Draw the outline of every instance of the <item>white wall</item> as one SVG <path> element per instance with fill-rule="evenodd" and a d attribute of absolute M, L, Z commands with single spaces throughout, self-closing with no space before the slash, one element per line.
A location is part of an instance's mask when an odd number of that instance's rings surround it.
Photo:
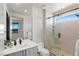
<path fill-rule="evenodd" d="M 25 15 L 24 18 L 24 38 L 27 38 L 27 32 L 31 32 L 32 34 L 32 9 L 30 8 L 28 12 L 28 15 Z"/>
<path fill-rule="evenodd" d="M 6 8 L 4 3 L 3 5 L 1 2 L 0 7 L 0 25 L 4 25 L 4 33 L 2 35 L 0 32 L 0 51 L 4 49 L 4 40 L 6 40 L 6 31 L 5 33 L 6 29 L 6 10 L 5 12 Z"/>
<path fill-rule="evenodd" d="M 43 40 L 43 10 L 41 8 L 33 6 L 32 9 L 32 14 L 33 26 L 33 41 L 37 43 L 44 41 Z"/>

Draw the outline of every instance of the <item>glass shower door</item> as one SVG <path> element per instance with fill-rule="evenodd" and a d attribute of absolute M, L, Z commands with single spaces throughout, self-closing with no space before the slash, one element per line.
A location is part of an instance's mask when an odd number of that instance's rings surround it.
<path fill-rule="evenodd" d="M 57 17 L 53 17 L 46 20 L 46 27 L 45 31 L 46 29 L 45 34 L 45 45 L 47 49 L 49 49 L 50 52 L 53 53 L 51 52 L 56 52 L 56 55 L 59 55 L 59 49 L 58 51 L 59 48 L 61 35 L 61 25 L 59 25 L 58 20 L 58 15 Z M 55 54 L 54 53 L 54 55 L 55 55 Z"/>

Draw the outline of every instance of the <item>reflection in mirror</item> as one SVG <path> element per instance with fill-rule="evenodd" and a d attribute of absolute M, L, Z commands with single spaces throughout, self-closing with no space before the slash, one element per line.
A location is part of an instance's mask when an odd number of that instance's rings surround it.
<path fill-rule="evenodd" d="M 13 33 L 18 33 L 19 25 L 19 23 L 17 22 L 13 22 L 11 26 L 10 24 L 12 32 Z"/>
<path fill-rule="evenodd" d="M 0 34 L 4 34 L 4 24 L 0 24 Z"/>
<path fill-rule="evenodd" d="M 23 39 L 28 39 L 32 40 L 32 25 L 31 14 L 32 16 L 31 11 L 31 6 L 30 5 L 32 4 L 21 4 L 17 5 L 14 3 L 10 4 L 8 3 L 6 4 L 9 15 L 10 19 L 10 41 L 18 42 L 18 38 L 20 40 L 20 39 L 25 40 Z M 27 10 L 27 12 L 24 11 Z M 28 8 L 28 6 L 29 6 L 29 7 Z M 21 42 L 22 41 L 20 41 L 20 42 Z"/>

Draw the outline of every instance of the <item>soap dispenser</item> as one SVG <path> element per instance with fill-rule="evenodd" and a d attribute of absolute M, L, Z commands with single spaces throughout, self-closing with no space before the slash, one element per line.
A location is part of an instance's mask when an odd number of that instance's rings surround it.
<path fill-rule="evenodd" d="M 14 46 L 18 45 L 17 44 L 16 39 L 14 42 Z"/>

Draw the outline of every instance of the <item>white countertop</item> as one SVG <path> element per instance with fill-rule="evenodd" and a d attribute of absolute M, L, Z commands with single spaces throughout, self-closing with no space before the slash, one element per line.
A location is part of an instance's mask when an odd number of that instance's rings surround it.
<path fill-rule="evenodd" d="M 20 51 L 34 47 L 38 46 L 37 45 L 37 44 L 28 39 L 27 39 L 23 40 L 23 41 L 21 45 L 12 46 L 14 47 L 6 49 L 2 52 L 4 53 L 0 53 L 2 55 L 6 55 L 16 52 Z"/>

